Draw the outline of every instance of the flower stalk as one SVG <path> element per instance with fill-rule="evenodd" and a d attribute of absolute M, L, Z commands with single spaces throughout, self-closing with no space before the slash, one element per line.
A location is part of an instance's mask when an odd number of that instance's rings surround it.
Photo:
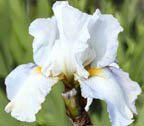
<path fill-rule="evenodd" d="M 62 94 L 63 98 L 65 103 L 67 116 L 68 116 L 73 125 L 74 126 L 79 126 L 90 125 L 91 123 L 89 118 L 88 113 L 85 112 L 84 108 L 86 104 L 86 98 L 85 100 L 82 96 L 81 98 L 80 92 L 80 88 L 73 88 L 73 89 L 66 92 Z"/>

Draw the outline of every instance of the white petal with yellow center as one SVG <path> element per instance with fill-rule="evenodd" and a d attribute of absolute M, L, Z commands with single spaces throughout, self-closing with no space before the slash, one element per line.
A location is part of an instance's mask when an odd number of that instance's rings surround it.
<path fill-rule="evenodd" d="M 109 67 L 111 68 L 105 68 L 100 70 L 98 69 L 94 69 L 89 70 L 90 76 L 90 78 L 86 80 L 86 79 L 79 78 L 80 85 L 81 89 L 82 96 L 85 98 L 88 98 L 88 102 L 86 108 L 87 110 L 93 98 L 94 99 L 99 99 L 103 100 L 107 103 L 107 107 L 109 114 L 109 116 L 113 126 L 126 126 L 132 123 L 133 119 L 133 112 L 136 113 L 135 105 L 135 101 L 137 97 L 141 92 L 141 90 L 137 83 L 131 80 L 127 74 L 121 70 L 117 68 L 113 67 Z"/>
<path fill-rule="evenodd" d="M 51 91 L 51 87 L 59 80 L 55 79 L 47 78 L 46 77 L 42 75 L 40 67 L 36 67 L 35 65 L 31 64 L 24 64 L 26 65 L 21 65 L 19 66 L 13 71 L 9 74 L 5 81 L 6 85 L 8 98 L 10 99 L 10 103 L 6 106 L 5 111 L 9 113 L 15 118 L 22 121 L 32 122 L 35 121 L 35 114 L 41 109 L 41 105 L 43 102 L 47 94 Z"/>

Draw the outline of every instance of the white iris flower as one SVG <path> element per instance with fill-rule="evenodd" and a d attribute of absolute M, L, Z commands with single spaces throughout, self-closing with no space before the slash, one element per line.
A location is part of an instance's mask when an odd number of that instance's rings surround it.
<path fill-rule="evenodd" d="M 52 86 L 62 79 L 67 79 L 70 82 L 78 81 L 81 89 L 82 96 L 87 99 L 87 104 L 84 110 L 88 111 L 93 99 L 99 99 L 104 100 L 107 104 L 107 108 L 111 122 L 113 126 L 125 126 L 130 124 L 133 120 L 133 113 L 136 114 L 135 101 L 137 97 L 141 92 L 141 90 L 138 84 L 130 79 L 128 74 L 119 69 L 118 65 L 114 63 L 116 59 L 116 55 L 118 46 L 118 33 L 123 30 L 117 20 L 111 15 L 105 14 L 101 14 L 98 9 L 93 15 L 89 15 L 69 6 L 67 2 L 56 2 L 53 7 L 54 15 L 52 18 L 45 19 L 45 18 L 36 19 L 36 20 L 32 22 L 29 28 L 29 33 L 34 37 L 33 46 L 33 51 L 35 64 L 30 63 L 19 66 L 9 74 L 5 81 L 7 90 L 7 94 L 10 102 L 5 108 L 6 112 L 10 112 L 12 116 L 19 120 L 24 121 L 31 122 L 35 121 L 35 116 L 37 112 L 41 109 L 41 104 L 44 100 L 46 96 L 51 90 Z M 62 75 L 66 76 L 63 78 Z"/>

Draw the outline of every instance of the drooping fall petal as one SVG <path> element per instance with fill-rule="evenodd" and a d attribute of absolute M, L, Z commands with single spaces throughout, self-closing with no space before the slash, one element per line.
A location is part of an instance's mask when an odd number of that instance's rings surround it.
<path fill-rule="evenodd" d="M 132 123 L 133 119 L 133 112 L 136 113 L 135 105 L 135 101 L 137 97 L 141 92 L 141 90 L 137 83 L 131 80 L 127 74 L 118 68 L 110 67 L 111 68 L 107 68 L 101 69 L 101 72 L 95 76 L 91 77 L 87 80 L 80 80 L 80 84 L 81 88 L 82 96 L 89 99 L 99 99 L 103 100 L 107 103 L 107 107 L 109 114 L 109 116 L 113 126 L 126 126 Z M 89 103 L 87 104 L 90 105 Z M 88 106 L 86 107 L 89 108 Z"/>
<path fill-rule="evenodd" d="M 44 77 L 41 73 L 40 68 L 35 65 L 31 64 L 24 64 L 26 65 L 21 65 L 19 66 L 9 74 L 5 81 L 7 90 L 7 94 L 10 101 L 6 107 L 5 110 L 6 112 L 11 113 L 12 116 L 21 121 L 24 121 L 31 122 L 35 121 L 35 115 L 41 108 L 41 104 L 44 100 L 46 95 L 51 91 L 51 87 L 57 82 L 57 80 L 49 78 Z"/>

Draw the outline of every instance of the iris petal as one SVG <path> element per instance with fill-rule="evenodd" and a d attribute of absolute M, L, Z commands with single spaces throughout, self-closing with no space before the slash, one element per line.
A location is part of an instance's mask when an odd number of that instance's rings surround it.
<path fill-rule="evenodd" d="M 7 92 L 8 98 L 11 100 L 9 104 L 6 106 L 5 111 L 9 113 L 11 113 L 12 116 L 19 120 L 24 121 L 31 122 L 35 121 L 35 115 L 41 108 L 41 104 L 44 100 L 46 95 L 51 91 L 51 87 L 57 82 L 57 80 L 49 78 L 44 77 L 40 72 L 41 71 L 37 71 L 36 66 L 32 64 L 24 64 L 26 65 L 21 65 L 11 72 L 6 79 L 5 84 L 6 82 Z"/>
<path fill-rule="evenodd" d="M 54 15 L 55 15 L 57 22 L 60 33 L 60 38 L 64 40 L 64 39 L 68 41 L 65 41 L 70 44 L 69 42 L 71 42 L 71 44 L 75 42 L 76 42 L 76 40 L 82 39 L 87 40 L 86 38 L 90 37 L 86 34 L 88 34 L 87 25 L 89 21 L 89 17 L 91 16 L 87 15 L 89 14 L 83 13 L 77 9 L 69 5 L 68 2 L 59 2 L 57 1 L 53 6 Z"/>
<path fill-rule="evenodd" d="M 99 10 L 97 9 L 90 21 L 88 29 L 89 29 L 90 37 L 89 42 L 91 46 L 95 49 L 96 57 L 91 66 L 94 67 L 104 67 L 112 63 L 116 60 L 116 56 L 118 45 L 118 34 L 123 30 L 118 21 L 118 20 L 111 15 L 109 14 L 101 14 Z"/>
<path fill-rule="evenodd" d="M 59 35 L 58 31 L 55 17 L 51 17 L 53 18 L 46 18 L 48 19 L 42 18 L 40 18 L 33 21 L 30 25 L 29 29 L 29 33 L 34 37 L 33 46 L 33 55 L 35 63 L 43 67 L 44 70 L 50 63 L 51 59 L 52 56 L 51 56 L 53 48 Z"/>
<path fill-rule="evenodd" d="M 92 98 L 104 100 L 107 104 L 108 112 L 109 112 L 109 116 L 113 126 L 125 126 L 130 124 L 133 120 L 132 121 L 133 116 L 133 112 L 136 112 L 135 105 L 136 104 L 134 104 L 137 97 L 140 93 L 141 92 L 140 88 L 137 83 L 131 80 L 126 73 L 117 68 L 111 67 L 109 68 L 107 68 L 103 69 L 102 73 L 100 73 L 100 76 L 96 75 L 98 76 L 91 77 L 87 80 L 80 80 L 79 79 L 81 88 L 82 96 L 86 98 Z"/>
<path fill-rule="evenodd" d="M 92 62 L 92 61 L 95 57 L 95 55 L 94 51 L 89 45 L 87 42 L 90 37 L 88 29 L 88 25 L 90 20 L 92 16 L 82 12 L 75 8 L 69 5 L 68 2 L 63 2 L 56 2 L 53 7 L 54 14 L 56 18 L 60 35 L 60 41 L 62 49 L 61 48 L 62 59 L 64 56 L 64 63 L 61 64 L 67 64 L 62 68 L 68 68 L 67 72 L 68 71 L 76 72 L 80 75 L 86 77 L 88 76 L 88 74 L 84 67 L 85 66 Z"/>

